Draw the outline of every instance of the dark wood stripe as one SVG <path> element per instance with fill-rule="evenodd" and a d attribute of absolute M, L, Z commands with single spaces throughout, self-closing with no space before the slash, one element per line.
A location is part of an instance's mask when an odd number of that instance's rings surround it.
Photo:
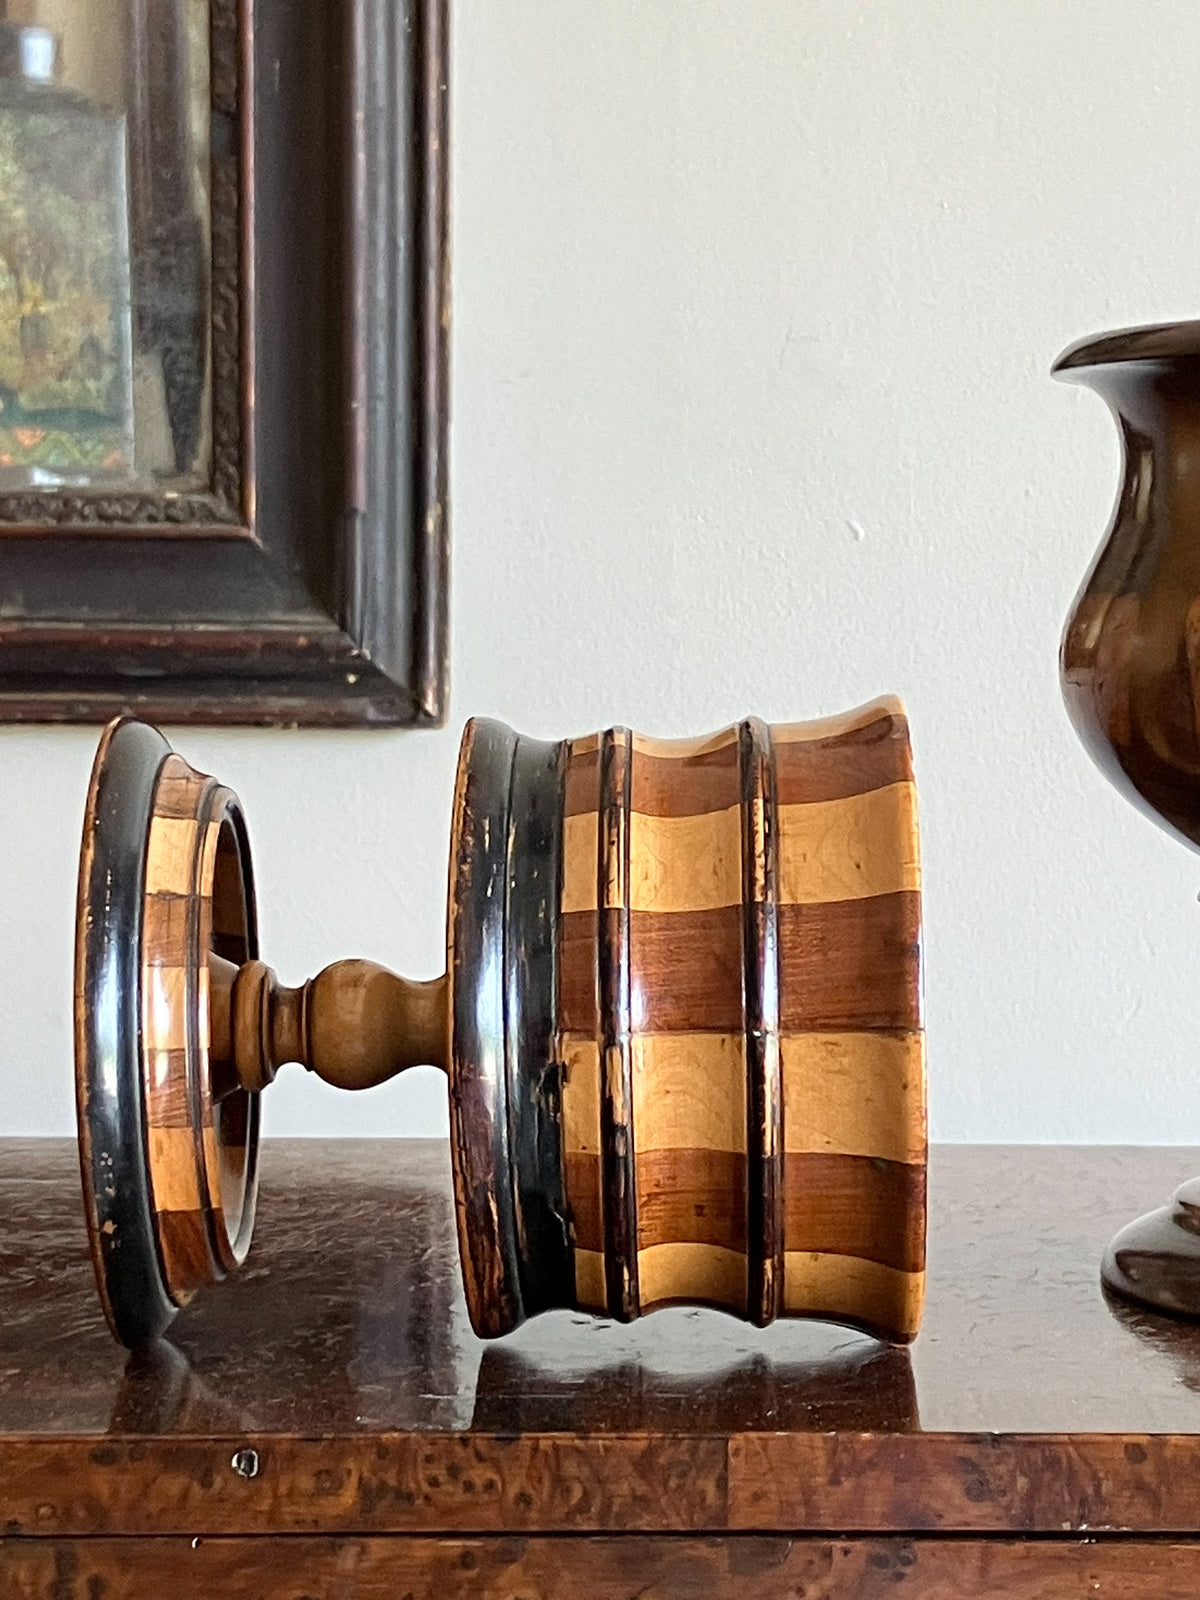
<path fill-rule="evenodd" d="M 773 743 L 778 804 L 809 803 L 849 797 L 913 778 L 907 719 L 897 714 L 884 714 L 862 727 L 827 738 Z M 631 808 L 644 815 L 673 817 L 696 815 L 730 808 L 741 800 L 739 740 L 731 737 L 730 743 L 694 756 L 666 757 L 634 751 Z M 577 815 L 596 809 L 601 751 L 594 749 L 572 756 L 566 785 L 565 815 Z"/>
<path fill-rule="evenodd" d="M 774 741 L 778 804 L 808 803 L 849 797 L 913 778 L 907 719 L 900 715 L 886 714 L 860 728 L 826 740 Z"/>
<path fill-rule="evenodd" d="M 747 1317 L 763 1327 L 777 1316 L 782 1296 L 784 1248 L 782 1170 L 784 1139 L 781 1071 L 778 900 L 778 829 L 770 732 L 761 720 L 752 718 L 740 723 L 738 741 L 741 795 L 742 895 L 742 945 L 748 1171 L 746 1175 Z"/>
<path fill-rule="evenodd" d="M 916 891 L 812 905 L 779 905 L 780 1032 L 876 1030 L 905 1031 L 920 1027 L 920 895 Z M 715 1031 L 740 1033 L 743 1029 L 741 906 L 696 912 L 630 914 L 630 935 L 640 1032 Z M 597 1018 L 594 978 L 596 915 L 590 911 L 565 913 L 561 923 L 560 1025 L 565 1031 L 595 1034 Z"/>
<path fill-rule="evenodd" d="M 744 1252 L 746 1215 L 744 1202 L 747 1162 L 741 1152 L 692 1149 L 639 1151 L 635 1157 L 638 1198 L 638 1249 L 669 1242 L 705 1242 Z M 598 1194 L 598 1156 L 574 1152 L 566 1157 L 577 1243 L 580 1248 L 598 1250 L 603 1247 L 603 1222 Z"/>
<path fill-rule="evenodd" d="M 731 737 L 728 743 L 702 753 L 680 757 L 661 757 L 635 750 L 631 803 L 633 810 L 641 814 L 665 817 L 689 816 L 725 810 L 737 804 L 740 798 L 738 748 L 736 737 Z"/>
<path fill-rule="evenodd" d="M 147 934 L 150 958 L 156 967 L 184 966 L 187 957 L 190 896 L 157 892 L 146 897 Z"/>
<path fill-rule="evenodd" d="M 578 815 L 597 811 L 599 804 L 600 748 L 578 750 L 573 743 L 569 748 L 564 781 L 563 807 L 565 816 Z"/>
<path fill-rule="evenodd" d="M 197 798 L 208 779 L 189 768 L 182 758 L 172 755 L 168 759 L 156 790 L 155 803 L 155 815 L 165 818 L 183 820 L 195 820 Z"/>
<path fill-rule="evenodd" d="M 186 1049 L 153 1050 L 161 1079 L 165 1056 L 166 1081 L 153 1096 L 153 1104 L 148 1109 L 148 1120 L 154 1127 L 171 1128 L 192 1128 L 196 1126 L 188 1074 L 188 1057 Z M 201 1127 L 213 1126 L 213 1102 L 211 1096 L 206 1096 L 201 1107 Z"/>
<path fill-rule="evenodd" d="M 784 1033 L 804 1031 L 911 1030 L 921 1026 L 920 963 L 920 893 L 903 891 L 887 895 L 810 905 L 779 906 L 781 965 L 781 1023 Z"/>
<path fill-rule="evenodd" d="M 786 1244 L 789 1251 L 829 1252 L 859 1257 L 909 1272 L 923 1271 L 925 1258 L 926 1167 L 912 1165 L 856 1155 L 788 1152 L 785 1158 L 786 1212 Z"/>
<path fill-rule="evenodd" d="M 603 1168 L 605 1271 L 609 1315 L 623 1322 L 638 1314 L 637 1241 L 637 1200 L 634 1163 L 629 891 L 630 877 L 629 807 L 631 778 L 631 734 L 627 728 L 606 729 L 601 743 L 597 916 L 597 937 L 601 1079 L 600 1128 Z"/>
<path fill-rule="evenodd" d="M 660 1243 L 679 1242 L 710 1243 L 745 1253 L 746 1249 L 746 1188 L 748 1164 L 743 1153 L 700 1149 L 670 1149 L 638 1152 L 636 1164 L 639 1200 L 639 1248 L 646 1248 Z"/>
<path fill-rule="evenodd" d="M 173 1294 L 183 1296 L 219 1279 L 224 1275 L 216 1268 L 209 1251 L 204 1216 L 198 1211 L 156 1211 L 156 1225 L 165 1267 Z"/>
<path fill-rule="evenodd" d="M 641 814 L 670 817 L 687 816 L 728 809 L 739 802 L 738 742 L 732 736 L 726 745 L 694 755 L 667 758 L 636 750 L 632 751 L 631 808 Z M 577 815 L 596 809 L 601 753 L 597 749 L 574 756 L 566 792 L 566 815 Z"/>
<path fill-rule="evenodd" d="M 786 1153 L 783 1166 L 783 1233 L 786 1250 L 840 1254 L 871 1260 L 906 1272 L 924 1270 L 926 1168 L 848 1154 Z M 747 1250 L 744 1197 L 749 1166 L 742 1152 L 679 1149 L 638 1152 L 636 1165 L 639 1201 L 638 1248 L 673 1242 L 702 1242 Z M 597 1251 L 603 1244 L 603 1222 L 597 1197 L 599 1156 L 572 1152 L 565 1158 L 578 1247 Z"/>
<path fill-rule="evenodd" d="M 603 1204 L 600 1193 L 601 1165 L 599 1155 L 575 1151 L 567 1151 L 564 1156 L 567 1197 L 571 1218 L 574 1246 L 581 1250 L 603 1252 L 605 1246 L 603 1216 Z"/>
<path fill-rule="evenodd" d="M 559 1027 L 562 1032 L 583 1034 L 595 1038 L 599 1015 L 596 987 L 598 916 L 593 910 L 562 912 L 559 929 Z"/>

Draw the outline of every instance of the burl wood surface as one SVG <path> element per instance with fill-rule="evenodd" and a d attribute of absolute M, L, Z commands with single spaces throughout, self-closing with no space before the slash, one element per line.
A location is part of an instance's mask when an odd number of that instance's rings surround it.
<path fill-rule="evenodd" d="M 0 1141 L 0 1461 L 4 1515 L 22 1531 L 256 1532 L 275 1523 L 299 1531 L 496 1528 L 512 1518 L 527 1528 L 832 1528 L 983 1531 L 1113 1527 L 1186 1531 L 1200 1522 L 1200 1329 L 1152 1315 L 1108 1309 L 1096 1281 L 1097 1256 L 1115 1220 L 1200 1167 L 1200 1155 L 1186 1151 L 946 1148 L 934 1151 L 927 1325 L 908 1353 L 828 1325 L 785 1322 L 760 1331 L 715 1311 L 671 1308 L 626 1327 L 556 1311 L 491 1344 L 475 1339 L 466 1322 L 456 1255 L 447 1147 L 430 1141 L 267 1142 L 258 1234 L 246 1266 L 181 1313 L 157 1362 L 124 1353 L 108 1336 L 94 1296 L 70 1142 Z M 263 1469 L 250 1481 L 230 1472 L 228 1458 L 242 1444 L 259 1448 Z"/>
<path fill-rule="evenodd" d="M 911 750 L 903 707 L 888 696 L 841 717 L 770 727 L 755 718 L 703 738 L 656 741 L 622 728 L 572 741 L 567 748 L 560 940 L 559 1019 L 567 1193 L 572 1213 L 577 1304 L 624 1318 L 681 1299 L 723 1307 L 762 1325 L 780 1314 L 823 1314 L 904 1340 L 919 1326 L 923 1288 L 925 1205 L 925 1082 L 920 1010 L 920 877 Z"/>
<path fill-rule="evenodd" d="M 63 1600 L 155 1600 L 161 1595 L 247 1600 L 523 1600 L 821 1600 L 1132 1600 L 1196 1600 L 1200 1543 L 1046 1543 L 904 1539 L 847 1539 L 746 1536 L 717 1539 L 634 1537 L 620 1538 L 417 1538 L 140 1540 L 132 1562 L 127 1540 L 23 1541 L 8 1554 L 0 1544 L 0 1577 L 9 1574 L 15 1595 Z"/>

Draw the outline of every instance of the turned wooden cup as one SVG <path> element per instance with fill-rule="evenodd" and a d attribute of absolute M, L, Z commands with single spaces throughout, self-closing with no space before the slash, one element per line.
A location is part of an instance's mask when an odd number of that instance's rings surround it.
<path fill-rule="evenodd" d="M 258 957 L 250 855 L 241 808 L 230 790 L 188 766 L 153 728 L 125 719 L 106 729 L 95 765 L 84 830 L 77 930 L 77 1088 L 86 1207 L 100 1292 L 114 1334 L 131 1345 L 160 1335 L 180 1305 L 238 1265 L 249 1245 L 254 1209 L 259 1097 L 283 1063 L 297 1061 L 343 1088 L 365 1088 L 419 1062 L 444 1067 L 449 1081 L 454 1186 L 466 1301 L 477 1333 L 500 1336 L 536 1312 L 563 1306 L 624 1320 L 668 1302 L 698 1302 L 762 1324 L 782 1315 L 830 1318 L 900 1343 L 916 1334 L 923 1295 L 926 1145 L 916 808 L 907 725 L 898 701 L 886 698 L 843 717 L 771 728 L 752 718 L 707 738 L 657 741 L 618 728 L 580 739 L 542 743 L 486 719 L 469 724 L 462 740 L 451 829 L 447 973 L 432 982 L 410 982 L 366 961 L 340 961 L 297 989 L 281 986 Z"/>

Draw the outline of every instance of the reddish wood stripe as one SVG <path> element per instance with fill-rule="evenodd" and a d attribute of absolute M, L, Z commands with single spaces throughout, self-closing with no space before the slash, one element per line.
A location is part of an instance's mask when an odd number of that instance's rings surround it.
<path fill-rule="evenodd" d="M 579 750 L 570 746 L 564 776 L 564 816 L 598 812 L 599 800 L 600 750 L 598 745 L 594 749 Z"/>
<path fill-rule="evenodd" d="M 798 741 L 775 740 L 774 747 L 778 803 L 782 805 L 817 802 L 844 798 L 913 779 L 911 756 L 906 720 L 899 716 L 887 714 L 863 727 L 826 740 Z"/>
<path fill-rule="evenodd" d="M 911 754 L 905 718 L 887 712 L 863 727 L 822 739 L 776 742 L 775 753 L 779 804 L 809 803 L 844 798 L 912 779 Z M 631 786 L 631 809 L 649 816 L 680 817 L 724 810 L 741 801 L 737 740 L 721 747 L 678 758 L 656 756 L 635 750 Z M 566 773 L 565 815 L 577 815 L 597 810 L 599 750 L 573 752 Z"/>
<path fill-rule="evenodd" d="M 808 1031 L 909 1030 L 920 1027 L 919 959 L 920 895 L 908 891 L 848 901 L 779 907 L 781 1024 L 783 1033 Z M 631 946 L 635 988 L 633 1015 L 638 1032 L 740 1032 L 743 1026 L 741 906 L 731 906 L 701 912 L 631 913 Z M 596 1034 L 595 912 L 568 912 L 561 918 L 560 1025 L 563 1031 Z"/>
<path fill-rule="evenodd" d="M 160 966 L 186 966 L 190 949 L 189 911 L 191 902 L 188 896 L 165 893 L 159 893 L 145 897 L 147 922 L 152 924 L 152 942 L 154 963 Z"/>
<path fill-rule="evenodd" d="M 744 1252 L 746 1243 L 746 1157 L 739 1152 L 682 1149 L 639 1152 L 636 1159 L 639 1202 L 638 1247 L 643 1248 L 667 1242 L 690 1242 L 716 1244 Z"/>
<path fill-rule="evenodd" d="M 153 1126 L 180 1129 L 192 1129 L 196 1124 L 188 1077 L 187 1051 L 182 1048 L 154 1051 L 155 1083 Z M 200 1126 L 213 1126 L 213 1107 L 211 1098 L 207 1095 L 200 1097 Z"/>
<path fill-rule="evenodd" d="M 859 899 L 808 905 L 780 904 L 781 984 L 782 1030 L 788 1032 L 855 1030 L 915 1030 L 921 1026 L 920 963 L 921 896 L 916 890 Z"/>
<path fill-rule="evenodd" d="M 186 1211 L 158 1210 L 156 1214 L 156 1226 L 165 1261 L 170 1264 L 168 1273 L 173 1297 L 182 1304 L 196 1288 L 213 1282 L 217 1276 L 208 1244 L 204 1215 L 200 1210 Z"/>
<path fill-rule="evenodd" d="M 155 788 L 154 811 L 156 816 L 191 821 L 196 820 L 199 797 L 210 779 L 186 766 L 181 757 L 169 758 Z"/>
<path fill-rule="evenodd" d="M 926 1167 L 851 1155 L 787 1152 L 784 1164 L 787 1252 L 819 1252 L 860 1257 L 908 1272 L 922 1272 L 925 1259 L 924 1225 L 926 1181 Z"/>
<path fill-rule="evenodd" d="M 911 1273 L 924 1270 L 925 1168 L 849 1155 L 788 1153 L 784 1165 L 784 1225 L 786 1250 L 855 1256 Z M 636 1158 L 639 1205 L 638 1249 L 671 1242 L 709 1243 L 745 1252 L 746 1157 L 741 1153 L 694 1150 L 639 1151 Z M 603 1238 L 597 1156 L 583 1153 L 566 1154 L 567 1189 L 579 1249 L 603 1250 Z"/>

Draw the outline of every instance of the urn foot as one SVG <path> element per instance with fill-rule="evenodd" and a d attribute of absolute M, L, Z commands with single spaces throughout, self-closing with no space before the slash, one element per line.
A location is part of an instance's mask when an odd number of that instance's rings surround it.
<path fill-rule="evenodd" d="M 1128 1224 L 1111 1242 L 1102 1261 L 1102 1278 L 1106 1288 L 1122 1296 L 1166 1312 L 1200 1319 L 1200 1177 L 1179 1187 L 1171 1203 Z"/>

